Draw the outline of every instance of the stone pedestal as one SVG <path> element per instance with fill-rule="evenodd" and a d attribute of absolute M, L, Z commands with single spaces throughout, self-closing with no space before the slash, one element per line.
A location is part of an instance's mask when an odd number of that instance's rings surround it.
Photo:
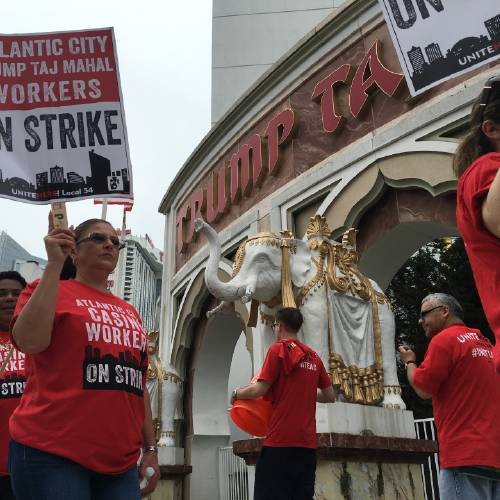
<path fill-rule="evenodd" d="M 192 467 L 184 465 L 168 465 L 164 466 L 160 466 L 161 477 L 155 490 L 148 498 L 148 500 L 183 500 L 183 483 L 184 477 L 192 472 Z"/>
<path fill-rule="evenodd" d="M 158 458 L 160 466 L 161 476 L 157 486 L 153 494 L 148 497 L 148 500 L 182 500 L 183 484 L 184 477 L 192 472 L 192 467 L 184 464 L 184 449 L 178 447 L 160 446 L 158 449 Z"/>
<path fill-rule="evenodd" d="M 384 500 L 405 498 L 411 500 L 424 500 L 424 496 L 420 465 L 431 455 L 438 450 L 435 441 L 376 436 L 329 433 L 321 433 L 316 436 L 318 440 L 315 500 L 343 500 L 347 499 L 366 500 Z M 262 438 L 238 441 L 233 442 L 233 452 L 244 459 L 247 465 L 255 465 L 263 442 Z"/>
<path fill-rule="evenodd" d="M 416 439 L 412 412 L 404 410 L 390 409 L 337 402 L 333 404 L 318 404 L 316 415 L 318 433 L 317 438 L 318 443 L 315 494 L 315 500 L 394 500 L 402 498 L 414 500 L 424 500 L 424 495 L 420 464 L 438 450 L 435 441 Z M 244 459 L 248 465 L 255 465 L 263 442 L 262 438 L 238 441 L 233 442 L 233 452 Z"/>
<path fill-rule="evenodd" d="M 331 432 L 344 434 L 363 435 L 372 435 L 388 437 L 397 437 L 416 438 L 413 414 L 411 411 L 370 406 L 339 402 L 331 404 L 318 404 L 316 413 L 317 433 L 326 433 Z"/>

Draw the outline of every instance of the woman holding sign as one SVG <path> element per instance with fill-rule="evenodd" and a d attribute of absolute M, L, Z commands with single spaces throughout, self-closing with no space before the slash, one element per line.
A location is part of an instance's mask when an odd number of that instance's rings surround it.
<path fill-rule="evenodd" d="M 135 310 L 130 304 L 112 295 L 107 288 L 108 275 L 115 269 L 122 246 L 112 225 L 100 219 L 90 219 L 74 229 L 53 229 L 44 239 L 49 261 L 41 279 L 29 284 L 20 297 L 15 311 L 12 338 L 17 347 L 26 354 L 26 386 L 24 396 L 10 419 L 11 442 L 9 456 L 9 466 L 16 499 L 87 500 L 109 500 L 138 499 L 152 493 L 160 476 L 149 399 L 145 381 L 147 366 L 147 335 Z M 59 281 L 59 275 L 69 255 L 77 271 L 74 279 Z M 144 477 L 154 470 L 143 491 L 139 489 L 139 476 Z M 143 453 L 138 475 L 137 464 L 142 446 Z"/>
<path fill-rule="evenodd" d="M 500 374 L 500 185 L 500 74 L 487 81 L 479 98 L 473 107 L 470 119 L 469 131 L 460 144 L 455 157 L 454 168 L 459 180 L 457 191 L 457 226 L 463 238 L 485 314 L 497 340 L 494 351 L 496 369 Z"/>

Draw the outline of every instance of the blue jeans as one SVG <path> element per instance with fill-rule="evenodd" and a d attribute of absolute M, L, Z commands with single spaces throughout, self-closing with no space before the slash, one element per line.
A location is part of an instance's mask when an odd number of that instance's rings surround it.
<path fill-rule="evenodd" d="M 17 500 L 140 500 L 138 471 L 135 466 L 125 473 L 110 475 L 96 473 L 68 459 L 32 448 L 11 440 L 9 450 L 9 469 L 11 476 L 12 486 Z"/>
<path fill-rule="evenodd" d="M 500 500 L 500 481 L 484 478 L 471 476 L 458 472 L 454 467 L 440 470 L 439 485 L 440 496 L 441 500 Z"/>

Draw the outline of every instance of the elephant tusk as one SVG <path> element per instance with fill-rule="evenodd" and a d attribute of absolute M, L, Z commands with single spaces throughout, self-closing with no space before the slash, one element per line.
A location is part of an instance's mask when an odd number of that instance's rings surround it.
<path fill-rule="evenodd" d="M 201 218 L 197 218 L 194 223 L 194 228 L 196 232 L 197 232 L 201 231 L 204 227 L 205 226 L 205 222 Z"/>

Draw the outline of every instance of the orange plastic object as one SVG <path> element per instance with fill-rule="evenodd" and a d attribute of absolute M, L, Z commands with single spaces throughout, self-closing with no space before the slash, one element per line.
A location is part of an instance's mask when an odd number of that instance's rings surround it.
<path fill-rule="evenodd" d="M 261 397 L 253 400 L 235 400 L 230 412 L 231 419 L 240 429 L 249 434 L 258 437 L 264 437 L 267 433 L 268 424 L 272 410 L 272 404 Z"/>

